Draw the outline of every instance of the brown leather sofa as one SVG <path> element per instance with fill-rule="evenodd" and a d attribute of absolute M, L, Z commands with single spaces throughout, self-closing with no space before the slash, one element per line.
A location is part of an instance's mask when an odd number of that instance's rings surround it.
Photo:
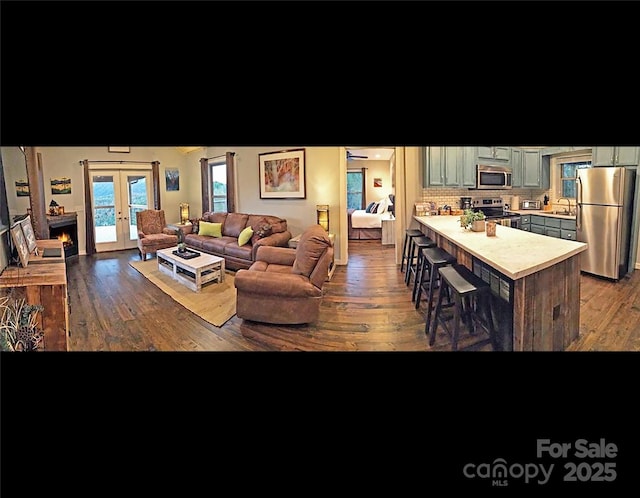
<path fill-rule="evenodd" d="M 185 244 L 189 247 L 198 251 L 202 251 L 225 259 L 225 268 L 231 270 L 248 269 L 255 261 L 257 249 L 262 246 L 268 246 L 287 247 L 292 235 L 287 226 L 287 221 L 276 216 L 255 214 L 205 212 L 199 220 L 192 220 L 194 232 L 198 229 L 199 222 L 204 221 L 215 223 L 222 223 L 222 237 L 215 237 L 191 232 L 185 235 Z M 240 234 L 248 225 L 254 228 L 254 235 L 251 241 L 242 246 L 238 246 L 238 238 Z M 269 226 L 269 234 L 261 237 L 256 233 L 259 227 Z"/>
<path fill-rule="evenodd" d="M 323 292 L 323 286 L 327 278 L 329 265 L 333 258 L 334 249 L 326 231 L 319 225 L 313 225 L 302 233 L 296 249 L 278 247 L 260 246 L 257 250 L 256 260 L 248 270 L 240 270 L 236 273 L 234 283 L 237 290 L 236 307 L 237 316 L 243 319 L 274 324 L 300 324 L 313 322 L 318 318 Z"/>

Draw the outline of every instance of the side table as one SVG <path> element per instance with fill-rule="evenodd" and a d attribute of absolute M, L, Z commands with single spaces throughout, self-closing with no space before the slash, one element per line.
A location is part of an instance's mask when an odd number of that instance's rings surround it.
<path fill-rule="evenodd" d="M 391 219 L 381 219 L 382 225 L 382 237 L 381 244 L 384 245 L 394 244 L 395 236 L 395 218 Z"/>

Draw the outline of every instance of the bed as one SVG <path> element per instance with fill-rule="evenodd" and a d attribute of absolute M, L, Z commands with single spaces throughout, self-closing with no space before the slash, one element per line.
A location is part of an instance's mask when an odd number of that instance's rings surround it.
<path fill-rule="evenodd" d="M 367 210 L 362 210 L 348 209 L 348 238 L 351 240 L 375 240 L 382 239 L 382 219 L 388 219 L 390 214 L 388 210 L 391 205 L 389 200 L 382 199 L 378 202 L 379 208 L 375 213 L 367 212 Z"/>

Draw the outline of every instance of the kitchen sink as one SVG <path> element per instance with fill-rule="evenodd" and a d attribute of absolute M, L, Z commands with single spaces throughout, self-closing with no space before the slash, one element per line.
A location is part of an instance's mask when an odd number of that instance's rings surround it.
<path fill-rule="evenodd" d="M 575 213 L 572 213 L 565 210 L 553 210 L 548 212 L 551 214 L 560 215 L 569 217 L 573 217 L 576 216 Z"/>

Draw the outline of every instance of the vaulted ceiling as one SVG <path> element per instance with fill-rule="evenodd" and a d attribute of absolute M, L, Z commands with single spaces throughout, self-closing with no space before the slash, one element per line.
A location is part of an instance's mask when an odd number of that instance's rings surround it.
<path fill-rule="evenodd" d="M 176 147 L 181 153 L 186 154 L 188 153 L 202 148 L 203 147 L 197 146 L 180 146 Z"/>

